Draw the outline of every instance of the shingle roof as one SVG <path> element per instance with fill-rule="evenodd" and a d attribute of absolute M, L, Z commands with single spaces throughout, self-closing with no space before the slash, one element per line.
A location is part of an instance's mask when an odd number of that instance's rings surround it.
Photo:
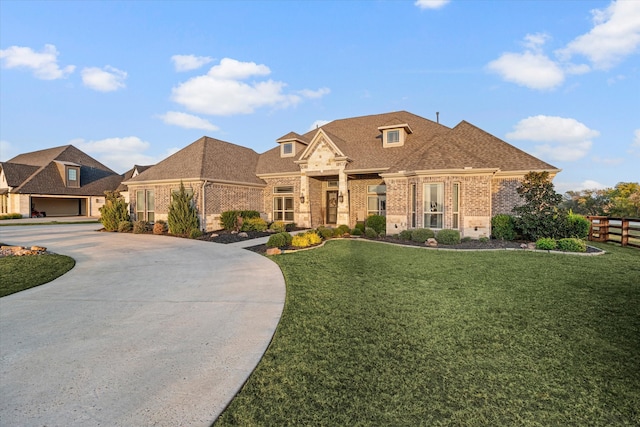
<path fill-rule="evenodd" d="M 114 190 L 118 185 L 122 177 L 101 163 L 89 156 L 72 145 L 67 145 L 28 153 L 21 154 L 2 164 L 10 186 L 15 187 L 12 191 L 16 193 L 31 194 L 72 195 L 84 196 L 89 195 L 101 195 L 106 191 Z M 69 163 L 80 165 L 80 188 L 71 188 L 66 186 L 58 168 L 56 162 L 64 164 Z"/>
<path fill-rule="evenodd" d="M 345 171 L 370 170 L 384 170 L 389 172 L 425 170 L 476 168 L 495 168 L 504 171 L 541 170 L 555 169 L 555 167 L 534 157 L 488 133 L 464 121 L 452 129 L 406 111 L 388 113 L 336 120 L 320 127 L 336 145 L 351 160 Z M 299 167 L 295 162 L 300 156 L 292 158 L 280 158 L 278 148 L 263 153 L 258 164 L 257 174 L 298 171 Z M 404 146 L 383 148 L 382 134 L 378 127 L 407 124 L 413 132 L 406 135 Z M 313 130 L 303 135 L 310 142 L 319 130 Z"/>
<path fill-rule="evenodd" d="M 251 149 L 205 136 L 201 138 L 155 165 L 129 180 L 125 184 L 141 183 L 147 181 L 191 179 L 203 179 L 236 182 L 252 184 L 265 184 L 255 174 L 256 167 L 259 155 Z"/>

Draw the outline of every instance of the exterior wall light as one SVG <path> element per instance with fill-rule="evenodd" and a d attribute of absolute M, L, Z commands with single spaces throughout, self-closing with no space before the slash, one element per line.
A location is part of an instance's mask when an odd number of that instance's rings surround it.
<path fill-rule="evenodd" d="M 342 193 L 343 192 L 340 192 L 338 198 L 338 200 L 341 204 L 344 200 L 344 197 Z"/>

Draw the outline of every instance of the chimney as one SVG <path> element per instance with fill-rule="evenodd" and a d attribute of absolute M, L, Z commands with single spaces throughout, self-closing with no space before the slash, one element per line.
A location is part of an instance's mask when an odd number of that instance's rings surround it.
<path fill-rule="evenodd" d="M 438 125 L 439 123 L 439 112 L 436 112 L 436 118 Z"/>

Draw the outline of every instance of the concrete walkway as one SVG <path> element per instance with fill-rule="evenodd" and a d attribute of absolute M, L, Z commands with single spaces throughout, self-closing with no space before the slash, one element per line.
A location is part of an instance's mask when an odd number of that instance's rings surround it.
<path fill-rule="evenodd" d="M 100 224 L 57 225 L 0 227 L 0 241 L 8 244 L 44 246 L 55 252 L 76 258 L 76 266 L 65 275 L 47 284 L 0 299 L 0 426 L 209 426 L 234 396 L 256 366 L 270 342 L 281 315 L 285 296 L 284 280 L 278 267 L 266 258 L 249 251 L 208 242 L 160 236 L 95 232 Z"/>

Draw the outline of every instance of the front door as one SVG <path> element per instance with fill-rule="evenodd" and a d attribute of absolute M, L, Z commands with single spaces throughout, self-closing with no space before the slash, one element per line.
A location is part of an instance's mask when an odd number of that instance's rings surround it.
<path fill-rule="evenodd" d="M 338 191 L 327 191 L 326 196 L 326 224 L 337 224 L 338 202 Z"/>

